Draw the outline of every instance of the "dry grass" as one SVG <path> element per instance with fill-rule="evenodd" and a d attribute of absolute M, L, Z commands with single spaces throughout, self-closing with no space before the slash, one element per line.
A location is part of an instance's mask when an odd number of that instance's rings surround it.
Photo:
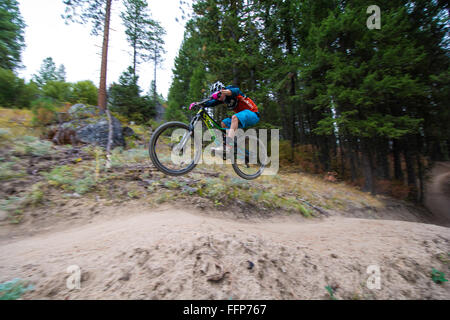
<path fill-rule="evenodd" d="M 295 195 L 316 205 L 331 209 L 340 209 L 345 210 L 349 204 L 354 207 L 366 207 L 368 206 L 380 208 L 384 206 L 378 197 L 363 192 L 342 182 L 336 183 L 326 182 L 319 176 L 303 173 L 284 173 L 282 172 L 275 176 L 264 176 L 260 178 L 260 183 L 264 184 L 266 183 L 272 186 L 273 193 L 277 194 L 281 194 L 285 193 Z"/>
<path fill-rule="evenodd" d="M 8 128 L 12 136 L 35 135 L 33 136 L 39 135 L 39 132 L 33 128 L 32 123 L 32 118 L 33 116 L 31 110 L 0 108 L 0 128 Z"/>

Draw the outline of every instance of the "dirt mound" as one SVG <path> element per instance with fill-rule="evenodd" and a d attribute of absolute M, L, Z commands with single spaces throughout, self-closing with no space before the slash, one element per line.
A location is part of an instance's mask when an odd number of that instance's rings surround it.
<path fill-rule="evenodd" d="M 99 221 L 67 230 L 35 235 L 25 239 L 0 242 L 0 282 L 21 278 L 34 284 L 35 289 L 25 294 L 24 299 L 231 299 L 326 299 L 331 298 L 325 287 L 329 288 L 337 299 L 450 299 L 449 283 L 437 284 L 432 281 L 430 274 L 433 267 L 449 275 L 450 232 L 448 228 L 409 222 L 357 219 L 337 217 L 316 221 L 299 222 L 293 217 L 240 221 L 175 209 L 153 210 L 142 208 L 135 213 L 105 221 Z M 81 289 L 68 290 L 66 286 L 67 268 L 74 264 L 81 268 Z M 379 266 L 381 274 L 381 289 L 367 289 L 367 268 L 370 264 Z"/>

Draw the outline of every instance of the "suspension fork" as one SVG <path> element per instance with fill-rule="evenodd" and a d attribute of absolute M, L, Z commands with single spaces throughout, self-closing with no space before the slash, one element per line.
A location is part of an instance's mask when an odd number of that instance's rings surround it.
<path fill-rule="evenodd" d="M 200 113 L 198 113 L 191 121 L 189 125 L 189 129 L 183 136 L 181 140 L 174 149 L 175 151 L 179 151 L 184 149 L 186 144 L 190 137 L 191 138 L 192 137 L 196 123 L 198 122 Z"/>

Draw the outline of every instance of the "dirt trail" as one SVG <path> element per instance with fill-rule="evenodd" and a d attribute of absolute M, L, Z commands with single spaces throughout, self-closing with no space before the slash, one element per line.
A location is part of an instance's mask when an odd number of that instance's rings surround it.
<path fill-rule="evenodd" d="M 331 286 L 337 299 L 450 299 L 450 287 L 448 283 L 436 284 L 431 280 L 430 272 L 433 267 L 449 275 L 450 228 L 410 222 L 333 217 L 322 220 L 300 221 L 295 216 L 245 221 L 219 217 L 211 213 L 203 213 L 166 207 L 158 210 L 140 207 L 122 217 L 115 217 L 108 221 L 97 220 L 90 224 L 24 238 L 19 240 L 1 240 L 0 245 L 0 282 L 18 278 L 29 280 L 35 285 L 35 290 L 25 294 L 24 299 L 249 299 L 325 299 L 329 296 L 324 286 Z M 66 288 L 67 268 L 70 264 L 80 266 L 82 273 L 81 289 L 71 291 Z M 369 265 L 378 265 L 381 269 L 381 290 L 368 290 L 366 283 L 368 276 L 366 270 Z"/>
<path fill-rule="evenodd" d="M 427 191 L 425 195 L 425 206 L 434 214 L 437 224 L 448 226 L 450 226 L 450 162 L 437 162 L 432 170 L 430 175 L 431 177 L 430 181 L 427 185 Z"/>

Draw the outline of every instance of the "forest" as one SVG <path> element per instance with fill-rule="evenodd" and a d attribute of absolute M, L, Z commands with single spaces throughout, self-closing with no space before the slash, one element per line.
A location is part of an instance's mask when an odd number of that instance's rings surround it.
<path fill-rule="evenodd" d="M 205 96 L 209 83 L 219 81 L 237 86 L 257 103 L 262 115 L 260 128 L 279 128 L 284 141 L 279 152 L 286 156 L 285 166 L 300 166 L 303 171 L 317 173 L 335 171 L 341 179 L 353 182 L 372 192 L 407 192 L 410 199 L 421 201 L 426 170 L 433 161 L 448 160 L 450 139 L 449 91 L 449 7 L 445 1 L 377 1 L 381 15 L 381 29 L 368 29 L 366 22 L 370 16 L 366 11 L 373 1 L 307 0 L 264 1 L 195 1 L 194 14 L 187 24 L 183 43 L 175 63 L 174 78 L 168 97 L 168 119 L 185 119 L 190 116 L 180 107 Z M 224 118 L 224 109 L 214 110 L 217 118 Z"/>
<path fill-rule="evenodd" d="M 37 114 L 43 109 L 52 111 L 64 104 L 81 102 L 107 107 L 125 120 L 147 125 L 154 115 L 156 103 L 166 105 L 165 120 L 188 121 L 192 114 L 185 108 L 190 103 L 208 97 L 208 86 L 216 81 L 237 86 L 258 104 L 262 119 L 257 128 L 279 128 L 281 137 L 280 152 L 283 168 L 318 174 L 332 172 L 339 178 L 372 193 L 383 193 L 422 202 L 427 171 L 435 161 L 449 160 L 450 135 L 449 91 L 449 7 L 446 1 L 406 0 L 378 1 L 380 28 L 368 28 L 372 13 L 368 9 L 374 2 L 359 0 L 295 0 L 273 1 L 198 0 L 192 3 L 192 13 L 185 17 L 186 2 L 180 0 L 180 9 L 186 22 L 184 39 L 174 64 L 173 79 L 166 101 L 156 90 L 156 80 L 146 94 L 137 84 L 139 61 L 154 61 L 156 78 L 156 67 L 164 57 L 164 29 L 146 14 L 149 4 L 142 0 L 127 0 L 121 17 L 126 27 L 131 59 L 130 66 L 119 79 L 107 88 L 105 83 L 108 39 L 108 12 L 115 1 L 63 1 L 66 6 L 64 19 L 69 22 L 92 23 L 92 34 L 103 35 L 103 48 L 100 84 L 98 88 L 92 82 L 66 83 L 63 64 L 58 69 L 50 56 L 43 61 L 41 69 L 28 84 L 17 76 L 23 39 L 23 23 L 16 0 L 2 0 L 0 9 L 2 36 L 0 80 L 0 106 L 10 108 L 30 108 Z M 215 108 L 214 113 L 216 120 L 226 117 L 226 108 Z"/>
<path fill-rule="evenodd" d="M 271 300 L 450 300 L 450 228 L 450 68 L 449 3 L 439 0 L 97 0 L 0 0 L 0 300 L 180 300 L 182 304 L 202 305 L 201 300 L 234 301 L 262 300 L 271 314 L 289 311 L 284 304 L 269 306 Z M 276 160 L 264 166 L 259 146 L 259 162 L 251 163 L 258 139 L 249 136 L 247 145 L 226 138 L 223 144 L 212 138 L 196 149 L 198 132 L 186 123 L 204 120 L 210 130 L 209 113 L 219 122 L 233 113 L 225 105 L 188 110 L 191 103 L 211 98 L 210 86 L 218 81 L 237 87 L 257 104 L 261 121 L 251 128 L 278 130 L 280 142 L 271 131 L 267 146 L 271 159 L 279 144 L 279 171 Z M 156 303 L 169 318 L 182 319 L 183 307 Z M 30 34 L 43 34 L 47 41 L 30 41 Z M 211 153 L 213 143 L 219 147 L 219 155 Z M 44 25 L 54 30 L 38 32 Z M 76 34 L 84 43 L 77 46 Z M 55 25 L 65 30 L 58 34 Z"/>

